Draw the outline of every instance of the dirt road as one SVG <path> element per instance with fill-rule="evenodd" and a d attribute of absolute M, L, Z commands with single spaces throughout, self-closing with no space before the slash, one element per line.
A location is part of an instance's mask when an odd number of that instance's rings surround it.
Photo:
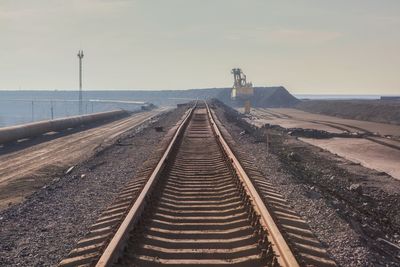
<path fill-rule="evenodd" d="M 252 114 L 251 123 L 259 127 L 266 124 L 277 125 L 287 129 L 293 128 L 312 129 L 334 133 L 342 133 L 347 132 L 367 135 L 363 138 L 342 138 L 322 139 L 302 138 L 303 141 L 327 150 L 332 153 L 369 168 L 374 169 L 380 172 L 385 172 L 395 178 L 400 180 L 400 167 L 398 163 L 400 160 L 400 126 L 396 125 L 365 121 L 346 119 L 318 114 L 311 113 L 295 109 L 283 108 L 277 108 L 263 109 L 260 108 L 256 109 L 252 109 Z"/>
<path fill-rule="evenodd" d="M 399 166 L 400 156 L 400 150 L 394 149 L 371 141 L 367 139 L 361 138 L 354 139 L 346 138 L 316 139 L 306 138 L 299 138 L 303 141 L 322 148 L 349 160 L 356 163 L 359 163 L 367 168 L 374 169 L 380 172 L 384 172 L 392 176 L 392 177 L 400 180 L 400 170 Z"/>
<path fill-rule="evenodd" d="M 0 155 L 0 210 L 9 205 L 20 202 L 25 197 L 37 189 L 45 185 L 48 181 L 47 172 L 64 172 L 66 169 L 80 161 L 84 160 L 91 156 L 100 147 L 107 147 L 117 137 L 128 130 L 136 127 L 152 117 L 166 110 L 164 109 L 157 109 L 157 110 L 135 114 L 129 117 L 115 121 L 93 128 L 84 131 L 78 132 L 45 142 L 11 153 Z"/>
<path fill-rule="evenodd" d="M 295 109 L 285 108 L 273 108 L 269 109 L 255 109 L 253 114 L 262 116 L 268 123 L 280 125 L 285 128 L 293 128 L 293 127 L 323 130 L 330 132 L 341 132 L 346 131 L 364 133 L 375 133 L 383 136 L 387 135 L 400 137 L 400 126 L 396 125 L 381 123 L 358 120 L 346 119 L 307 112 Z"/>

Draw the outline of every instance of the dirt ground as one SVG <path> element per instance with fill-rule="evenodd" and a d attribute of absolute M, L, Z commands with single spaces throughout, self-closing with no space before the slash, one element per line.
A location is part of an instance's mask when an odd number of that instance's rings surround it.
<path fill-rule="evenodd" d="M 57 138 L 51 138 L 33 145 L 24 147 L 22 144 L 11 145 L 0 149 L 0 210 L 17 203 L 23 201 L 25 197 L 44 186 L 51 181 L 51 175 L 55 173 L 65 172 L 70 167 L 88 158 L 98 151 L 110 145 L 121 134 L 137 126 L 164 111 L 162 108 L 157 110 L 133 114 L 132 116 L 101 125 L 85 130 L 63 135 Z"/>
<path fill-rule="evenodd" d="M 319 240 L 326 245 L 328 251 L 334 260 L 341 266 L 400 266 L 400 251 L 395 246 L 400 246 L 400 181 L 394 179 L 387 174 L 366 168 L 361 165 L 345 159 L 320 148 L 303 142 L 289 135 L 283 129 L 279 130 L 253 127 L 242 115 L 232 112 L 224 112 L 226 118 L 226 127 L 230 127 L 230 132 L 240 148 L 257 159 L 255 165 L 262 169 L 265 176 L 286 198 L 294 209 L 306 220 Z"/>
<path fill-rule="evenodd" d="M 277 125 L 290 131 L 294 129 L 312 129 L 335 134 L 342 133 L 350 133 L 347 138 L 335 138 L 323 139 L 303 138 L 302 140 L 318 147 L 329 150 L 331 153 L 339 155 L 353 162 L 378 171 L 387 173 L 396 179 L 400 179 L 400 138 L 400 126 L 388 124 L 346 119 L 311 113 L 295 109 L 281 108 L 276 108 L 272 109 L 253 109 L 248 121 L 257 126 L 262 127 L 266 124 Z M 352 132 L 360 135 L 358 136 L 352 136 Z M 362 138 L 351 138 L 353 137 L 364 137 Z"/>
<path fill-rule="evenodd" d="M 358 120 L 346 119 L 302 111 L 302 110 L 286 108 L 271 108 L 269 109 L 253 109 L 254 114 L 263 118 L 267 123 L 280 125 L 285 128 L 295 128 L 293 127 L 303 128 L 320 129 L 335 132 L 339 131 L 362 132 L 378 133 L 378 135 L 385 136 L 387 135 L 400 137 L 400 125 L 396 125 L 381 123 Z"/>
<path fill-rule="evenodd" d="M 400 150 L 395 149 L 381 145 L 364 138 L 338 138 L 322 139 L 300 138 L 303 141 L 311 144 L 315 146 L 320 147 L 351 161 L 362 165 L 368 168 L 376 170 L 380 172 L 384 172 L 397 179 L 400 180 Z"/>

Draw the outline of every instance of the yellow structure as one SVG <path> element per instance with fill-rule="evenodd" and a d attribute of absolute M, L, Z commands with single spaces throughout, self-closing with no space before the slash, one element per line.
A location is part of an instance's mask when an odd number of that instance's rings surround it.
<path fill-rule="evenodd" d="M 231 70 L 231 72 L 234 76 L 234 85 L 232 89 L 231 96 L 232 100 L 237 100 L 240 102 L 244 102 L 245 111 L 246 115 L 250 113 L 251 104 L 250 100 L 254 94 L 254 90 L 252 86 L 252 83 L 247 83 L 246 78 L 246 77 L 240 68 L 236 68 Z"/>
<path fill-rule="evenodd" d="M 250 100 L 246 100 L 244 104 L 244 113 L 246 114 L 250 114 L 251 105 Z"/>

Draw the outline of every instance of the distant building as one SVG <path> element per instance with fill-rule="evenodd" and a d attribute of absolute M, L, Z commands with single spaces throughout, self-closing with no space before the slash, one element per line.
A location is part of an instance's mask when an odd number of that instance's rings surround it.
<path fill-rule="evenodd" d="M 381 96 L 381 98 L 379 99 L 384 100 L 400 100 L 400 96 Z"/>

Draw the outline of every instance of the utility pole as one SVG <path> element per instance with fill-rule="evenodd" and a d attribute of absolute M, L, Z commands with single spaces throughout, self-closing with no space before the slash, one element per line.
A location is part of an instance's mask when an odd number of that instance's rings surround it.
<path fill-rule="evenodd" d="M 81 51 L 78 51 L 78 55 L 77 55 L 79 59 L 79 113 L 81 116 L 83 112 L 82 99 L 82 58 L 84 57 L 83 50 L 79 50 Z"/>
<path fill-rule="evenodd" d="M 34 119 L 34 102 L 32 99 L 31 106 L 31 120 L 33 123 Z"/>
<path fill-rule="evenodd" d="M 54 118 L 54 111 L 53 102 L 51 99 L 51 120 L 55 119 Z"/>

